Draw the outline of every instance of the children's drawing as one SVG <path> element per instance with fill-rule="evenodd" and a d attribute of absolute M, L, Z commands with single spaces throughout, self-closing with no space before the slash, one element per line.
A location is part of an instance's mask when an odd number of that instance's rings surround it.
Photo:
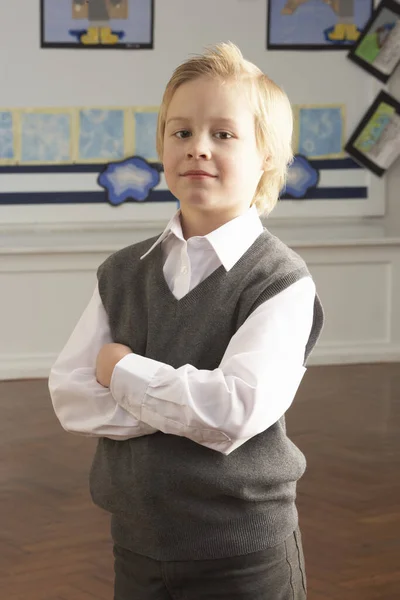
<path fill-rule="evenodd" d="M 34 110 L 23 112 L 20 116 L 20 162 L 23 163 L 41 164 L 45 163 L 50 164 L 61 164 L 71 162 L 72 158 L 72 146 L 73 124 L 72 115 L 70 111 L 66 110 L 48 109 Z"/>
<path fill-rule="evenodd" d="M 382 81 L 386 83 L 391 75 L 392 75 L 400 60 L 400 5 L 394 0 L 383 0 L 379 5 L 356 45 L 352 48 L 348 56 L 351 60 Z"/>
<path fill-rule="evenodd" d="M 400 155 L 400 103 L 388 93 L 381 91 L 378 95 L 350 138 L 345 147 L 346 151 L 362 164 L 381 177 Z"/>
<path fill-rule="evenodd" d="M 160 175 L 159 171 L 147 163 L 148 162 L 140 157 L 131 157 L 123 161 L 109 164 L 99 176 L 98 181 L 99 185 L 104 188 L 107 192 L 108 201 L 115 206 L 119 205 L 128 200 L 132 200 L 142 202 L 147 199 L 152 189 L 160 183 Z"/>
<path fill-rule="evenodd" d="M 14 160 L 16 155 L 15 148 L 14 119 L 13 111 L 0 111 L 0 164 L 6 164 Z"/>
<path fill-rule="evenodd" d="M 295 126 L 295 150 L 296 152 L 309 158 L 338 158 L 343 156 L 343 149 L 345 129 L 344 124 L 344 106 L 340 105 L 318 105 L 314 106 L 294 106 Z"/>
<path fill-rule="evenodd" d="M 137 108 L 134 112 L 134 140 L 135 138 L 134 154 L 142 157 L 150 161 L 156 162 L 159 160 L 157 155 L 156 144 L 156 136 L 158 113 L 158 109 L 152 108 Z"/>
<path fill-rule="evenodd" d="M 271 49 L 346 49 L 353 45 L 358 39 L 373 10 L 373 0 L 268 0 L 268 24 L 267 47 Z"/>
<path fill-rule="evenodd" d="M 90 48 L 149 49 L 153 48 L 153 24 L 154 0 L 41 0 L 41 47 Z"/>

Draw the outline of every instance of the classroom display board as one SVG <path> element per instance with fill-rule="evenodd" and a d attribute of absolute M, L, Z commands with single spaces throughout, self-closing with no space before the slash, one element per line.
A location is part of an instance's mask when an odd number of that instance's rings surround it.
<path fill-rule="evenodd" d="M 186 1 L 112 0 L 42 0 L 41 5 L 25 0 L 27 18 L 21 20 L 16 10 L 0 6 L 0 34 L 10 48 L 15 30 L 20 32 L 20 42 L 13 50 L 13 61 L 7 72 L 7 85 L 2 90 L 0 110 L 0 215 L 5 222 L 23 222 L 30 219 L 55 221 L 87 219 L 122 220 L 149 220 L 163 218 L 176 210 L 177 202 L 167 188 L 155 146 L 158 109 L 165 85 L 174 68 L 189 56 L 202 51 L 207 45 L 230 40 L 239 46 L 245 57 L 256 64 L 286 91 L 292 103 L 295 120 L 293 145 L 295 156 L 281 200 L 270 217 L 332 217 L 380 215 L 384 213 L 385 197 L 384 169 L 374 169 L 350 149 L 349 140 L 380 91 L 380 81 L 347 57 L 373 14 L 372 2 L 355 0 L 347 4 L 341 0 L 220 0 Z M 68 28 L 61 28 L 62 16 L 69 15 Z"/>

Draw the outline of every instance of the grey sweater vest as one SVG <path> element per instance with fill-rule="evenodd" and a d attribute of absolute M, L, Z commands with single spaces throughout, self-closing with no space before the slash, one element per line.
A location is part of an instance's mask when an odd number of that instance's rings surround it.
<path fill-rule="evenodd" d="M 283 416 L 279 421 L 226 456 L 185 438 L 160 432 L 123 441 L 100 438 L 91 470 L 90 484 L 93 501 L 112 514 L 112 534 L 115 542 L 135 552 L 160 560 L 189 560 L 218 558 L 255 552 L 280 543 L 297 527 L 297 511 L 295 505 L 296 483 L 305 470 L 305 457 L 286 435 L 285 421 Z M 265 229 L 229 273 L 221 266 L 179 301 L 174 297 L 164 278 L 161 245 L 157 246 L 144 260 L 139 259 L 151 246 L 156 238 L 133 245 L 110 256 L 99 268 L 98 276 L 100 295 L 108 316 L 113 339 L 132 348 L 135 353 L 178 367 L 188 363 L 199 369 L 212 370 L 218 367 L 232 336 L 258 306 L 309 273 L 303 260 Z M 319 336 L 323 321 L 322 308 L 317 295 L 314 304 L 314 320 L 304 357 L 306 361 Z"/>

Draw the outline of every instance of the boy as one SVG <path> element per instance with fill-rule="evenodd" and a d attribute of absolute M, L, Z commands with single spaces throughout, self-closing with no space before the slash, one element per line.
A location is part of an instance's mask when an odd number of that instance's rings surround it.
<path fill-rule="evenodd" d="M 296 482 L 305 470 L 305 457 L 286 436 L 284 413 L 290 405 L 306 369 L 304 365 L 321 331 L 323 316 L 315 286 L 302 259 L 263 227 L 257 213 L 270 213 L 283 186 L 291 153 L 292 113 L 287 96 L 255 66 L 245 60 L 234 44 L 221 44 L 177 67 L 167 86 L 159 113 L 157 146 L 170 190 L 180 200 L 180 209 L 160 237 L 135 244 L 112 255 L 99 267 L 97 287 L 90 303 L 51 372 L 50 390 L 56 414 L 67 431 L 100 437 L 90 476 L 92 499 L 111 514 L 115 562 L 115 600 L 185 599 L 298 600 L 306 597 L 306 584 L 295 500 Z"/>

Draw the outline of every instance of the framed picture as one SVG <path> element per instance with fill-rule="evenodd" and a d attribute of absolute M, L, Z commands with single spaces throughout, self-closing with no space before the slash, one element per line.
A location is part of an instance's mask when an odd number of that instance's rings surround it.
<path fill-rule="evenodd" d="M 400 154 L 400 103 L 392 96 L 385 92 L 381 91 L 368 110 L 345 146 L 345 150 L 362 165 L 366 167 L 380 177 L 393 164 Z"/>
<path fill-rule="evenodd" d="M 348 49 L 358 40 L 365 25 L 371 17 L 373 10 L 373 0 L 268 0 L 267 49 L 286 50 L 343 50 Z"/>
<path fill-rule="evenodd" d="M 103 49 L 153 49 L 154 14 L 154 0 L 41 0 L 41 48 Z"/>
<path fill-rule="evenodd" d="M 352 48 L 348 55 L 348 58 L 376 77 L 381 81 L 386 83 L 396 68 L 400 60 L 400 5 L 394 0 L 383 0 L 371 17 L 366 26 L 364 31 L 357 42 Z"/>

